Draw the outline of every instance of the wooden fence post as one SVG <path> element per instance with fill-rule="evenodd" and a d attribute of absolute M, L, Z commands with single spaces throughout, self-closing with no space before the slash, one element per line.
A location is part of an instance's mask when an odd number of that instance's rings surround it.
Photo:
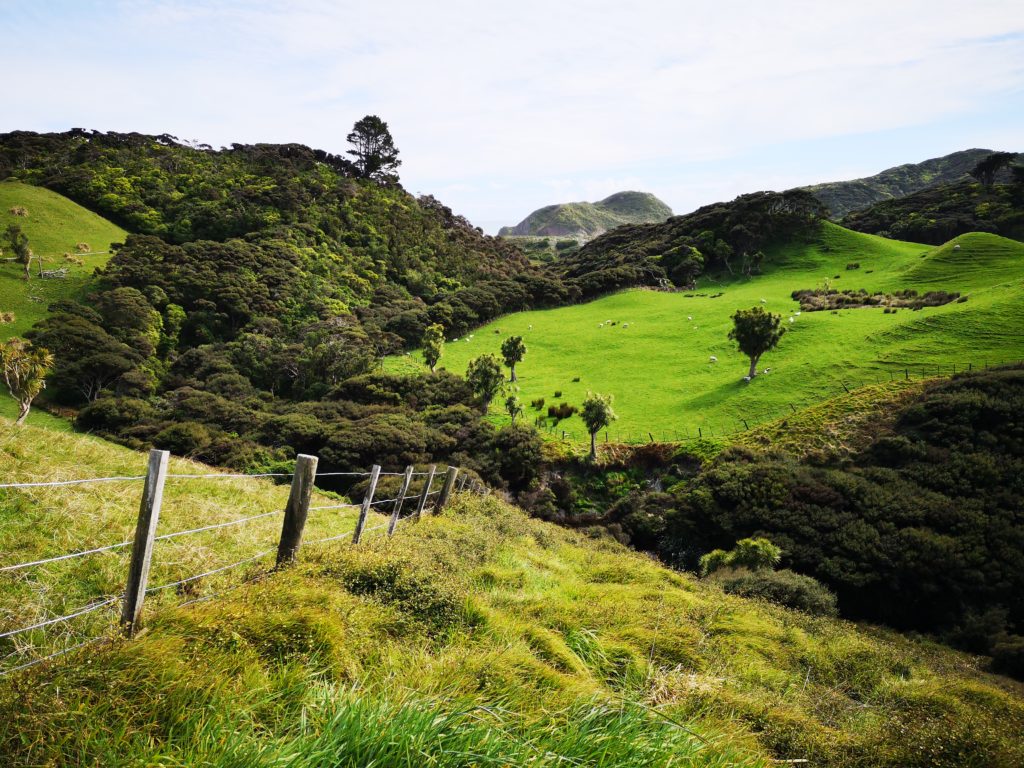
<path fill-rule="evenodd" d="M 152 553 L 167 472 L 169 452 L 154 449 L 150 451 L 146 478 L 137 521 L 126 589 L 123 601 L 121 624 L 128 637 L 134 635 L 141 626 L 141 617 L 152 557 Z"/>
<path fill-rule="evenodd" d="M 359 543 L 378 482 L 381 469 L 380 465 L 373 465 L 371 472 L 368 488 L 363 500 L 353 538 L 352 543 L 355 544 Z"/>
<path fill-rule="evenodd" d="M 414 467 L 410 465 L 406 467 L 401 487 L 396 498 L 387 531 L 388 537 L 392 536 L 397 525 L 405 497 L 411 483 Z"/>
<path fill-rule="evenodd" d="M 439 514 L 447 504 L 455 481 L 459 471 L 456 467 L 449 466 L 446 475 L 445 481 L 440 494 L 434 508 L 434 514 Z"/>
<path fill-rule="evenodd" d="M 436 465 L 431 465 L 426 479 L 423 486 L 414 517 L 418 521 L 421 517 L 431 490 L 432 483 L 436 472 Z"/>
<path fill-rule="evenodd" d="M 319 457 L 303 454 L 296 456 L 296 463 L 289 496 L 285 510 L 276 561 L 278 567 L 295 560 L 296 555 L 301 543 L 304 526 L 307 520 L 311 496 L 315 483 L 315 477 Z"/>

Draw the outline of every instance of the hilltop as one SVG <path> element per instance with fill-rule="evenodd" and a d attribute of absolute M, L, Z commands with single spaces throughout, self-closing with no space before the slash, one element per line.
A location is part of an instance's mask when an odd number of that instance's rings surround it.
<path fill-rule="evenodd" d="M 344 540 L 305 546 L 295 567 L 272 573 L 258 563 L 150 597 L 146 630 L 132 641 L 112 639 L 0 680 L 0 761 L 11 767 L 70 763 L 123 765 L 153 762 L 209 766 L 520 765 L 669 766 L 764 768 L 779 758 L 838 768 L 1012 766 L 1024 759 L 1018 735 L 1024 722 L 1024 693 L 1017 683 L 982 672 L 976 658 L 876 628 L 806 614 L 726 594 L 717 584 L 668 569 L 604 536 L 575 532 L 533 519 L 497 499 L 458 494 L 449 513 L 400 527 L 394 540 L 372 535 L 356 548 Z M 110 484 L 90 488 L 5 490 L 0 497 L 0 526 L 19 538 L 21 549 L 45 556 L 128 532 L 138 497 Z M 80 477 L 87 462 L 90 474 L 139 474 L 146 457 L 84 436 L 59 436 L 29 427 L 17 433 L 0 424 L 0 464 L 6 480 Z M 87 595 L 116 589 L 126 569 L 125 553 L 107 552 L 91 565 L 82 560 L 50 567 L 27 580 L 0 573 L 3 624 L 75 606 Z M 168 523 L 174 529 L 193 520 L 217 522 L 280 507 L 286 488 L 256 479 L 168 483 Z M 279 526 L 264 518 L 257 527 L 210 530 L 195 544 L 181 538 L 158 543 L 153 583 L 218 566 L 272 545 Z M 32 655 L 78 641 L 77 633 L 38 633 Z M 328 534 L 351 517 L 314 511 L 309 524 Z M 178 462 L 173 471 L 208 474 L 208 468 Z"/>
<path fill-rule="evenodd" d="M 588 239 L 625 224 L 654 223 L 662 222 L 673 215 L 669 207 L 652 194 L 633 191 L 617 192 L 598 202 L 576 202 L 551 205 L 536 210 L 517 225 L 504 227 L 498 232 L 501 237 L 549 236 Z"/>
<path fill-rule="evenodd" d="M 910 163 L 890 168 L 872 176 L 852 180 L 819 184 L 800 188 L 811 193 L 825 205 L 831 218 L 839 220 L 852 211 L 860 210 L 881 201 L 901 198 L 924 189 L 969 179 L 969 173 L 980 160 L 991 154 L 994 150 L 982 149 L 967 149 L 917 163 Z"/>

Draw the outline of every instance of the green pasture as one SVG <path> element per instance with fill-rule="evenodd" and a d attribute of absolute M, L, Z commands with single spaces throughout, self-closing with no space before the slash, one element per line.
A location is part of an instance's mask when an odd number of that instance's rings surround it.
<path fill-rule="evenodd" d="M 462 374 L 470 358 L 499 351 L 501 341 L 514 333 L 524 336 L 529 351 L 518 368 L 518 393 L 530 421 L 562 401 L 579 406 L 588 390 L 613 394 L 619 419 L 610 430 L 611 440 L 662 440 L 730 432 L 820 401 L 865 384 L 930 375 L 1024 357 L 1024 243 L 976 232 L 936 248 L 857 233 L 826 222 L 815 242 L 781 247 L 768 255 L 763 275 L 718 282 L 704 278 L 692 293 L 630 290 L 581 305 L 508 315 L 446 344 L 441 366 Z M 965 302 L 886 314 L 881 307 L 800 313 L 793 290 L 826 287 L 888 292 L 906 289 L 958 291 L 968 298 Z M 764 355 L 758 369 L 772 371 L 745 383 L 748 362 L 727 338 L 735 310 L 761 305 L 782 315 L 787 331 L 776 351 Z M 419 353 L 387 361 L 391 371 L 422 367 Z M 556 427 L 579 440 L 585 437 L 582 422 L 576 415 Z M 491 405 L 495 413 L 501 412 L 505 393 Z M 531 400 L 545 398 L 542 411 L 530 407 Z"/>
<path fill-rule="evenodd" d="M 14 312 L 14 322 L 0 324 L 0 339 L 21 335 L 46 314 L 48 305 L 58 300 L 77 298 L 83 293 L 95 269 L 107 263 L 111 243 L 122 242 L 127 235 L 124 230 L 66 198 L 47 189 L 15 182 L 0 182 L 0 248 L 4 249 L 3 257 L 10 257 L 4 233 L 10 224 L 19 224 L 28 237 L 33 252 L 42 259 L 44 270 L 69 269 L 65 279 L 39 279 L 39 261 L 32 261 L 32 279 L 25 281 L 23 265 L 4 261 L 0 263 L 0 312 Z M 18 216 L 11 213 L 11 209 L 19 206 L 28 210 L 28 216 Z M 79 252 L 78 243 L 89 245 L 89 252 Z M 81 260 L 82 264 L 66 259 L 65 253 Z"/>

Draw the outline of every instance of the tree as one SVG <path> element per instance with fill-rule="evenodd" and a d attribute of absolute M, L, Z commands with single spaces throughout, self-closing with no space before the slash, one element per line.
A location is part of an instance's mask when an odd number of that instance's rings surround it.
<path fill-rule="evenodd" d="M 524 412 L 524 408 L 516 395 L 513 394 L 508 397 L 505 402 L 505 406 L 506 412 L 510 415 L 512 423 L 514 426 L 516 418 Z"/>
<path fill-rule="evenodd" d="M 737 342 L 739 350 L 750 358 L 749 378 L 755 377 L 757 364 L 763 354 L 775 348 L 786 329 L 780 326 L 781 315 L 768 312 L 761 307 L 756 306 L 748 310 L 738 310 L 732 317 L 734 328 L 728 333 L 728 338 Z"/>
<path fill-rule="evenodd" d="M 31 277 L 30 268 L 33 253 L 29 245 L 28 237 L 23 232 L 19 224 L 12 224 L 7 227 L 6 234 L 6 238 L 9 246 L 17 262 L 24 265 L 25 271 L 25 279 L 30 281 Z"/>
<path fill-rule="evenodd" d="M 526 346 L 521 336 L 511 336 L 504 341 L 501 346 L 501 352 L 506 365 L 510 368 L 510 376 L 509 381 L 512 382 L 518 381 L 515 370 L 515 365 L 521 361 L 527 352 Z"/>
<path fill-rule="evenodd" d="M 11 395 L 19 404 L 19 416 L 15 424 L 21 426 L 27 418 L 33 400 L 45 387 L 45 377 L 53 366 L 54 358 L 50 352 L 40 347 L 35 347 L 29 342 L 19 338 L 11 338 L 0 347 L 0 362 L 5 382 Z"/>
<path fill-rule="evenodd" d="M 494 355 L 486 354 L 478 357 L 470 361 L 467 368 L 466 379 L 475 395 L 482 403 L 485 413 L 490 403 L 503 385 L 504 378 L 499 361 Z"/>
<path fill-rule="evenodd" d="M 612 395 L 604 395 L 588 392 L 587 396 L 583 403 L 581 417 L 589 432 L 591 441 L 590 456 L 592 460 L 596 460 L 596 433 L 610 425 L 617 417 L 611 407 Z"/>
<path fill-rule="evenodd" d="M 426 327 L 422 341 L 423 353 L 424 359 L 430 369 L 431 373 L 435 372 L 436 365 L 443 354 L 444 342 L 444 329 L 441 324 L 435 323 Z"/>
<path fill-rule="evenodd" d="M 395 147 L 387 123 L 374 115 L 369 115 L 356 122 L 346 139 L 354 148 L 346 152 L 357 159 L 354 164 L 357 172 L 361 177 L 378 181 L 397 181 L 397 168 L 402 164 L 398 157 L 399 152 Z"/>
<path fill-rule="evenodd" d="M 700 558 L 700 573 L 705 576 L 725 568 L 743 568 L 753 571 L 771 569 L 778 565 L 781 559 L 782 550 L 767 538 L 760 537 L 756 538 L 746 538 L 739 540 L 731 551 L 725 551 L 721 549 L 712 550 Z"/>
<path fill-rule="evenodd" d="M 991 187 L 994 183 L 997 173 L 1012 162 L 1016 157 L 1016 153 L 1008 152 L 996 152 L 989 155 L 978 162 L 974 168 L 970 171 L 970 175 L 975 178 L 987 187 Z"/>

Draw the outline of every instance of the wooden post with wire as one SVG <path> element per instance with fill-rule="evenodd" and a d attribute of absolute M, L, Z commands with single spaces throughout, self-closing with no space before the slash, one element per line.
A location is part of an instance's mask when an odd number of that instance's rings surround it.
<path fill-rule="evenodd" d="M 449 466 L 446 474 L 445 481 L 440 494 L 434 508 L 434 513 L 437 514 L 441 513 L 447 504 L 459 471 L 457 467 Z"/>
<path fill-rule="evenodd" d="M 363 532 L 370 507 L 372 503 L 378 482 L 381 470 L 380 465 L 373 465 L 370 476 L 368 487 L 362 503 L 356 527 L 353 536 L 352 544 L 359 544 Z"/>
<path fill-rule="evenodd" d="M 154 449 L 150 451 L 147 471 L 133 543 L 128 578 L 123 602 L 121 622 L 122 628 L 128 636 L 134 635 L 141 626 L 141 616 L 151 564 L 154 543 L 168 467 L 169 452 Z"/>
<path fill-rule="evenodd" d="M 405 497 L 411 484 L 414 467 L 410 465 L 406 468 L 400 489 L 396 497 L 393 508 L 387 531 L 388 537 L 392 536 L 397 525 Z"/>
<path fill-rule="evenodd" d="M 431 465 L 427 474 L 427 477 L 424 483 L 414 516 L 417 522 L 421 517 L 427 502 L 430 493 L 433 480 L 437 469 L 436 465 Z"/>
<path fill-rule="evenodd" d="M 315 483 L 315 477 L 319 457 L 299 453 L 297 458 L 289 496 L 285 509 L 276 562 L 277 568 L 294 560 L 301 543 L 304 526 L 307 520 L 311 496 Z"/>

